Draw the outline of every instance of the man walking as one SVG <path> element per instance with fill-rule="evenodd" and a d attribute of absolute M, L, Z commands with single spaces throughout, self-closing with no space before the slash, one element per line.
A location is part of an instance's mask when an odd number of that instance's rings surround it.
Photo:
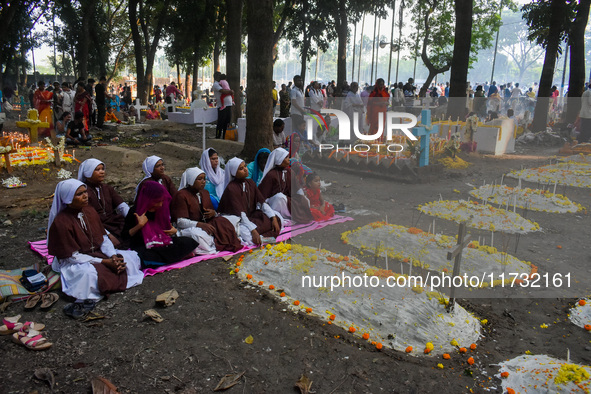
<path fill-rule="evenodd" d="M 97 123 L 97 128 L 102 129 L 106 112 L 106 98 L 108 97 L 110 98 L 106 91 L 106 76 L 101 76 L 98 84 L 95 88 L 95 97 L 97 108 L 97 116 L 98 114 Z"/>

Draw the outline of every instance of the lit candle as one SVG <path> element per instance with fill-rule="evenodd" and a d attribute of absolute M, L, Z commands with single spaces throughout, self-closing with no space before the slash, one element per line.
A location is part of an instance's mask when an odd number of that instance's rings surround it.
<path fill-rule="evenodd" d="M 75 159 L 75 149 L 73 149 L 72 158 Z"/>

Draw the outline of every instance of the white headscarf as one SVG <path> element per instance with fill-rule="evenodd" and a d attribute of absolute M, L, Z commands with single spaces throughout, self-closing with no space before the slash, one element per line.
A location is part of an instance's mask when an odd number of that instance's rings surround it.
<path fill-rule="evenodd" d="M 76 192 L 80 186 L 86 186 L 84 183 L 76 179 L 68 179 L 58 183 L 55 190 L 52 206 L 50 211 L 47 229 L 49 235 L 49 230 L 54 220 L 58 213 L 65 209 L 68 204 L 72 203 L 74 197 Z"/>
<path fill-rule="evenodd" d="M 288 151 L 282 148 L 277 148 L 271 152 L 268 159 L 264 169 L 262 179 L 264 179 L 268 172 L 272 169 L 281 164 L 285 158 L 289 155 Z"/>
<path fill-rule="evenodd" d="M 245 161 L 239 158 L 235 157 L 228 161 L 228 162 L 225 167 L 225 173 L 224 190 L 228 184 L 233 180 L 234 180 L 238 167 Z"/>
<path fill-rule="evenodd" d="M 225 174 L 219 165 L 214 171 L 209 156 L 209 151 L 213 149 L 208 147 L 202 154 L 200 161 L 200 165 L 201 169 L 205 172 L 207 180 L 215 186 L 217 197 L 221 198 L 226 185 L 225 180 Z"/>
<path fill-rule="evenodd" d="M 97 167 L 101 164 L 105 166 L 103 162 L 94 158 L 85 160 L 79 167 L 78 174 L 78 180 L 83 182 L 90 178 Z"/>
<path fill-rule="evenodd" d="M 145 177 L 140 181 L 136 187 L 135 192 L 135 196 L 137 197 L 140 184 L 145 180 L 151 177 L 155 166 L 158 161 L 163 160 L 159 157 L 154 155 L 150 156 L 145 159 L 142 165 L 143 172 L 145 173 Z"/>
<path fill-rule="evenodd" d="M 182 175 L 180 184 L 179 189 L 180 190 L 188 186 L 192 186 L 198 176 L 204 173 L 200 168 L 196 167 L 191 167 L 193 168 L 188 168 Z"/>

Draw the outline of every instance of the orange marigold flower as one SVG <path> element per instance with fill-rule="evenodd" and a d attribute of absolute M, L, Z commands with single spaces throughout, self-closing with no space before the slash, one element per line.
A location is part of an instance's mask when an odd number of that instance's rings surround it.
<path fill-rule="evenodd" d="M 331 321 L 334 321 L 336 317 L 333 313 L 329 318 Z"/>
<path fill-rule="evenodd" d="M 301 305 L 300 304 L 300 301 L 299 300 L 295 300 L 293 304 L 297 306 Z"/>
<path fill-rule="evenodd" d="M 507 394 L 515 394 L 515 391 L 511 388 L 508 387 L 507 390 Z"/>
<path fill-rule="evenodd" d="M 442 355 L 443 359 L 448 360 L 451 358 L 450 354 L 446 353 L 445 353 Z"/>
<path fill-rule="evenodd" d="M 473 357 L 469 357 L 467 361 L 469 365 L 473 365 L 474 363 L 475 362 Z"/>
<path fill-rule="evenodd" d="M 370 336 L 368 333 L 364 333 L 362 336 L 363 339 L 368 340 Z"/>
<path fill-rule="evenodd" d="M 467 351 L 468 350 L 464 347 L 461 347 L 459 350 L 460 353 L 466 353 Z"/>
<path fill-rule="evenodd" d="M 239 268 L 235 268 L 234 272 L 235 270 L 235 272 L 239 272 Z"/>
<path fill-rule="evenodd" d="M 405 350 L 406 353 L 408 353 L 412 352 L 413 348 L 412 346 L 408 346 Z"/>
<path fill-rule="evenodd" d="M 380 350 L 384 347 L 383 346 L 381 343 L 377 343 L 376 345 L 376 349 L 379 350 Z"/>
<path fill-rule="evenodd" d="M 475 350 L 477 347 L 478 346 L 474 343 L 473 342 L 470 346 L 471 351 L 472 350 Z"/>
<path fill-rule="evenodd" d="M 591 331 L 591 325 L 588 324 L 584 326 L 585 330 L 590 331 Z"/>
<path fill-rule="evenodd" d="M 408 229 L 408 232 L 412 234 L 419 234 L 423 232 L 424 231 L 420 229 L 415 227 L 412 227 Z"/>
<path fill-rule="evenodd" d="M 268 261 L 267 260 L 264 264 L 264 265 L 268 265 Z"/>
<path fill-rule="evenodd" d="M 312 308 L 308 308 L 310 307 L 306 308 L 306 313 L 311 313 L 312 312 Z"/>
<path fill-rule="evenodd" d="M 261 286 L 265 283 L 263 281 L 259 281 L 258 284 L 260 286 Z"/>
<path fill-rule="evenodd" d="M 272 290 L 276 289 L 275 288 L 274 285 L 269 285 L 269 289 Z"/>
<path fill-rule="evenodd" d="M 578 303 L 581 307 L 582 306 L 586 305 L 586 301 L 584 299 L 581 299 L 581 301 L 580 299 Z"/>
<path fill-rule="evenodd" d="M 330 321 L 326 322 L 330 325 L 333 323 Z"/>
<path fill-rule="evenodd" d="M 506 372 L 502 372 L 501 375 L 502 378 L 507 378 L 509 376 L 509 372 L 505 371 Z"/>
<path fill-rule="evenodd" d="M 431 349 L 427 348 L 424 349 L 424 354 L 429 354 L 431 351 Z"/>
<path fill-rule="evenodd" d="M 280 297 L 285 297 L 286 296 L 285 292 L 281 292 L 280 295 Z"/>
<path fill-rule="evenodd" d="M 557 249 L 562 249 L 562 246 L 561 245 L 557 245 Z"/>
<path fill-rule="evenodd" d="M 357 330 L 352 326 L 350 326 L 348 331 L 351 333 L 353 333 Z"/>
<path fill-rule="evenodd" d="M 238 266 L 241 266 L 242 262 L 241 264 L 241 261 L 239 261 L 235 264 Z"/>
<path fill-rule="evenodd" d="M 247 279 L 252 279 L 252 275 L 251 274 L 247 274 Z"/>

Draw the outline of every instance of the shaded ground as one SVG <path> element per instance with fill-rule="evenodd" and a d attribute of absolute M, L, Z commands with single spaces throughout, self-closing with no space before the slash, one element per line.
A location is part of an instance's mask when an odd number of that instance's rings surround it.
<path fill-rule="evenodd" d="M 572 362 L 591 363 L 590 334 L 567 321 L 567 309 L 576 296 L 589 295 L 589 217 L 585 214 L 549 214 L 529 211 L 528 219 L 537 221 L 545 231 L 521 237 L 515 254 L 516 237 L 495 237 L 495 247 L 507 242 L 509 252 L 538 266 L 541 273 L 572 273 L 572 292 L 561 289 L 530 294 L 529 290 L 494 289 L 481 292 L 484 297 L 460 300 L 461 305 L 489 322 L 473 356 L 477 363 L 469 369 L 464 357 L 453 355 L 441 371 L 435 365 L 443 360 L 386 350 L 379 351 L 362 340 L 313 317 L 288 312 L 282 304 L 259 289 L 250 288 L 229 274 L 230 264 L 219 258 L 144 279 L 144 284 L 100 303 L 96 310 L 106 318 L 80 323 L 67 318 L 61 310 L 68 300 L 64 297 L 48 311 L 24 311 L 22 303 L 12 304 L 2 316 L 23 315 L 23 319 L 46 323 L 46 335 L 55 345 L 48 351 L 34 352 L 12 343 L 9 337 L 0 338 L 4 366 L 0 372 L 0 393 L 50 392 L 48 385 L 33 378 L 34 369 L 48 366 L 56 376 L 56 392 L 79 393 L 90 392 L 89 380 L 96 375 L 108 378 L 124 393 L 210 392 L 225 374 L 246 372 L 240 383 L 227 391 L 233 393 L 297 393 L 294 383 L 304 374 L 313 381 L 312 390 L 321 393 L 437 393 L 485 392 L 484 387 L 499 393 L 500 381 L 493 377 L 495 364 L 528 351 L 564 359 L 569 348 Z M 427 229 L 433 218 L 419 215 L 416 205 L 437 199 L 467 199 L 470 186 L 493 181 L 511 169 L 547 163 L 547 157 L 556 153 L 557 148 L 531 147 L 518 154 L 501 157 L 475 156 L 464 157 L 474 165 L 465 171 L 447 170 L 442 177 L 426 184 L 400 184 L 328 170 L 318 170 L 323 180 L 332 183 L 324 197 L 334 203 L 343 202 L 355 220 L 296 237 L 293 242 L 322 247 L 343 254 L 358 252 L 340 242 L 340 233 L 387 217 L 390 223 Z M 41 261 L 27 246 L 27 241 L 43 239 L 51 195 L 57 182 L 53 168 L 48 176 L 35 169 L 18 169 L 14 172 L 30 185 L 24 189 L 0 189 L 0 223 L 10 220 L 12 225 L 0 224 L 0 267 L 11 269 Z M 167 141 L 201 147 L 201 133 L 193 127 L 174 128 L 164 122 L 157 128 L 133 138 L 123 138 L 117 143 L 139 153 L 139 157 L 156 154 L 164 158 L 168 172 L 178 182 L 183 169 L 198 162 L 196 151 L 162 142 Z M 81 160 L 95 155 L 107 163 L 107 176 L 129 201 L 136 183 L 141 177 L 141 161 L 130 164 L 119 152 L 100 147 L 75 154 Z M 155 296 L 174 287 L 181 295 L 174 306 L 158 310 L 165 320 L 159 324 L 143 318 L 143 311 L 154 307 Z M 588 207 L 591 201 L 589 189 L 565 188 L 568 197 Z M 239 146 L 210 140 L 224 156 L 239 153 Z M 457 232 L 457 225 L 437 219 L 437 229 L 451 236 Z M 255 340 L 249 345 L 243 340 L 251 334 Z M 491 235 L 472 231 L 473 237 Z M 359 257 L 371 264 L 367 255 Z M 75 173 L 76 165 L 66 167 Z"/>

